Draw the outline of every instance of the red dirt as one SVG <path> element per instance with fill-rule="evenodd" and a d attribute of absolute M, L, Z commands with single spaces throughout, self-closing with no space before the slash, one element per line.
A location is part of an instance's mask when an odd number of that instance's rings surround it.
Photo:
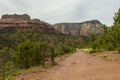
<path fill-rule="evenodd" d="M 84 54 L 83 52 L 79 51 L 76 52 L 76 53 L 70 56 L 59 62 L 58 63 L 59 65 L 45 72 L 41 73 L 31 73 L 21 76 L 17 77 L 17 79 L 15 80 L 22 80 L 23 77 L 24 79 L 25 80 L 120 80 L 120 63 L 119 61 L 113 62 L 115 61 L 105 61 L 97 57 L 92 56 L 88 54 Z M 38 79 L 35 79 L 36 78 Z"/>

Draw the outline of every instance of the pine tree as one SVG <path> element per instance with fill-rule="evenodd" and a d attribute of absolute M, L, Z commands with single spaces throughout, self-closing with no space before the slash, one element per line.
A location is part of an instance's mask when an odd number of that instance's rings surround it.
<path fill-rule="evenodd" d="M 113 40 L 114 38 L 114 43 L 116 46 L 120 45 L 120 7 L 117 13 L 115 13 L 115 17 L 113 18 L 114 20 L 114 22 L 110 32 L 112 36 Z"/>
<path fill-rule="evenodd" d="M 116 12 L 114 18 L 113 16 L 114 21 L 113 26 L 112 24 L 111 28 L 108 29 L 104 26 L 103 25 L 104 31 L 104 35 L 100 36 L 94 43 L 95 43 L 95 46 L 96 44 L 98 48 L 100 48 L 108 50 L 116 50 L 116 48 L 119 52 L 120 50 L 120 10 L 119 8 L 117 14 Z"/>
<path fill-rule="evenodd" d="M 117 13 L 115 13 L 115 17 L 113 17 L 114 21 L 114 26 L 116 24 L 120 24 L 120 7 Z"/>

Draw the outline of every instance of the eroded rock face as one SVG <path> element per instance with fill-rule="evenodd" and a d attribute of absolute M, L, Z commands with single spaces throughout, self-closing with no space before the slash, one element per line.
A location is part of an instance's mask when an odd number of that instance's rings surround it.
<path fill-rule="evenodd" d="M 34 27 L 36 27 L 40 30 L 46 32 L 54 33 L 56 34 L 60 34 L 62 33 L 72 35 L 81 35 L 85 36 L 94 35 L 101 34 L 102 30 L 103 30 L 102 26 L 104 26 L 97 20 L 93 20 L 80 23 L 61 23 L 53 25 L 51 25 L 45 22 L 40 20 L 41 19 L 31 19 L 29 15 L 25 14 L 21 15 L 16 14 L 10 15 L 6 14 L 8 15 L 3 15 L 0 20 L 0 32 L 3 31 L 16 31 L 21 29 L 26 30 L 28 30 Z"/>
<path fill-rule="evenodd" d="M 40 19 L 32 19 L 32 21 L 36 22 L 40 22 Z"/>
<path fill-rule="evenodd" d="M 7 14 L 4 15 L 3 14 L 1 18 L 3 19 L 10 18 L 22 19 L 27 20 L 31 20 L 30 16 L 26 14 L 21 15 L 15 14 L 11 15 Z"/>
<path fill-rule="evenodd" d="M 13 15 L 3 15 L 0 20 L 0 32 L 3 31 L 1 32 L 8 31 L 12 31 L 25 30 L 29 30 L 35 27 L 36 27 L 40 30 L 44 32 L 47 32 L 57 34 L 61 34 L 63 33 L 59 31 L 54 29 L 55 28 L 51 27 L 51 25 L 43 21 L 41 21 L 38 19 L 34 19 L 32 20 L 29 15 L 25 14 L 21 15 L 15 14 Z"/>
<path fill-rule="evenodd" d="M 102 23 L 97 20 L 90 20 L 92 21 L 88 21 L 80 23 L 60 23 L 56 24 L 53 26 L 56 30 L 60 30 L 61 31 L 65 34 L 72 35 L 80 35 L 85 36 L 94 35 L 98 35 L 102 33 L 103 28 L 101 27 L 104 25 L 100 24 Z"/>

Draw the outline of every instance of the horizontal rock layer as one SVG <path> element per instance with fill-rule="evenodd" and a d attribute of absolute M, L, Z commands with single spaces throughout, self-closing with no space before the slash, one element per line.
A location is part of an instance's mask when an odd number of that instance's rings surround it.
<path fill-rule="evenodd" d="M 59 31 L 54 29 L 55 28 L 51 27 L 51 25 L 45 22 L 41 21 L 38 19 L 31 19 L 29 16 L 25 17 L 25 15 L 15 15 L 17 16 L 13 15 L 6 15 L 8 16 L 5 15 L 1 17 L 3 18 L 0 19 L 0 31 L 4 31 L 2 32 L 7 31 L 13 31 L 24 30 L 28 30 L 34 27 L 36 27 L 40 30 L 46 32 L 48 32 L 57 34 L 61 34 L 63 33 Z"/>

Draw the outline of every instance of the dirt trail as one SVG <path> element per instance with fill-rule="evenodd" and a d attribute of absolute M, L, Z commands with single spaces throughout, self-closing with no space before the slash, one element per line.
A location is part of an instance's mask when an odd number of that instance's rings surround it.
<path fill-rule="evenodd" d="M 84 54 L 83 52 L 79 51 L 76 52 L 76 53 L 68 57 L 62 61 L 58 63 L 59 65 L 45 72 L 41 73 L 32 73 L 22 76 L 24 79 L 25 80 L 33 80 L 33 76 L 35 80 L 35 78 L 40 78 L 36 80 L 120 80 L 120 62 L 106 61 L 103 60 L 97 57 L 94 57 L 88 54 Z M 21 80 L 21 77 L 19 77 L 15 80 Z"/>

